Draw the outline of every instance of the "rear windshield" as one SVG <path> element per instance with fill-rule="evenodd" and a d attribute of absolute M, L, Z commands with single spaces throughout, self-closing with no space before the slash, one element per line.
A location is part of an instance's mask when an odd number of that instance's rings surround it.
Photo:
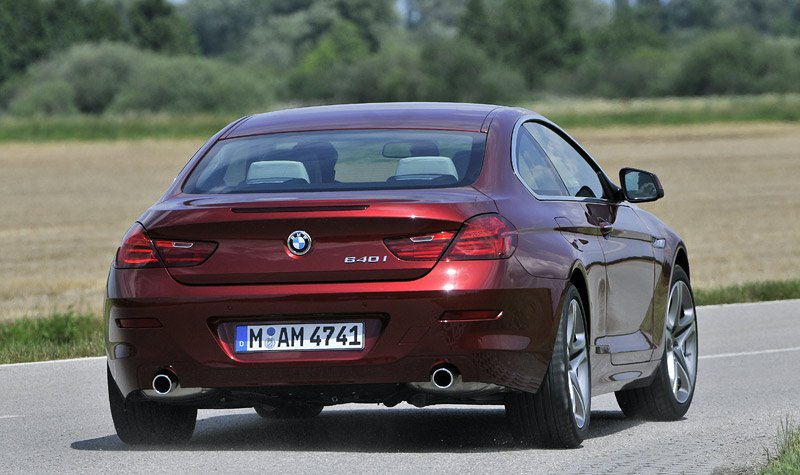
<path fill-rule="evenodd" d="M 222 140 L 213 146 L 189 176 L 183 188 L 184 193 L 202 194 L 322 191 L 372 189 L 401 189 L 462 186 L 472 183 L 479 175 L 485 148 L 485 134 L 455 131 L 407 130 L 367 130 L 345 131 L 329 131 L 275 134 Z"/>

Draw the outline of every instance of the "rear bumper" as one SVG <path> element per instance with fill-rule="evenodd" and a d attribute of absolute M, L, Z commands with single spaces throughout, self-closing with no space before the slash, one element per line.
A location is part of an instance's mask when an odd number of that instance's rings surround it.
<path fill-rule="evenodd" d="M 277 387 L 315 385 L 402 383 L 427 381 L 432 367 L 445 362 L 455 366 L 467 382 L 491 383 L 515 389 L 536 391 L 550 360 L 565 281 L 531 277 L 513 257 L 507 260 L 487 261 L 441 262 L 427 275 L 414 281 L 323 284 L 212 286 L 189 286 L 176 283 L 164 269 L 110 270 L 105 311 L 109 368 L 124 396 L 139 389 L 149 389 L 155 372 L 167 368 L 176 374 L 183 388 L 214 388 Z M 222 323 L 317 322 L 362 320 L 375 330 L 362 351 L 269 353 L 238 355 L 232 352 L 225 331 L 219 331 Z M 442 313 L 454 310 L 499 310 L 504 313 L 498 320 L 471 322 L 441 322 Z M 158 318 L 161 328 L 120 328 L 116 321 L 121 318 Z M 123 344 L 132 349 L 130 356 L 117 358 L 114 347 Z"/>

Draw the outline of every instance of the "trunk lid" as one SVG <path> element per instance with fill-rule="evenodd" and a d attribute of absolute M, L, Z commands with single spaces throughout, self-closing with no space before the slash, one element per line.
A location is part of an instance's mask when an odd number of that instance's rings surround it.
<path fill-rule="evenodd" d="M 184 241 L 215 241 L 219 246 L 208 260 L 196 267 L 173 267 L 168 269 L 173 278 L 184 284 L 205 285 L 353 282 L 362 281 L 412 280 L 423 276 L 435 265 L 436 261 L 408 261 L 399 259 L 384 245 L 384 239 L 405 236 L 421 236 L 447 231 L 457 231 L 465 220 L 474 215 L 497 211 L 493 201 L 472 187 L 430 190 L 378 190 L 343 192 L 322 192 L 294 194 L 182 195 L 156 204 L 140 219 L 151 238 Z M 312 239 L 311 250 L 301 256 L 291 254 L 286 242 L 294 231 L 305 231 Z"/>

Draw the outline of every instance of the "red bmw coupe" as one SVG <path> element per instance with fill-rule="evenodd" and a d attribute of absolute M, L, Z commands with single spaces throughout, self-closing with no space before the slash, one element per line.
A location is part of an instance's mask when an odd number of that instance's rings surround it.
<path fill-rule="evenodd" d="M 326 406 L 345 403 L 505 405 L 512 432 L 524 443 L 564 447 L 578 447 L 588 432 L 592 396 L 614 392 L 625 415 L 660 420 L 680 419 L 688 410 L 695 388 L 698 342 L 687 252 L 682 240 L 661 221 L 634 205 L 664 196 L 657 176 L 631 167 L 620 170 L 618 187 L 567 133 L 540 115 L 524 109 L 486 105 L 413 103 L 348 105 L 295 109 L 245 117 L 226 126 L 199 149 L 163 196 L 134 223 L 123 238 L 108 277 L 106 306 L 109 402 L 117 434 L 126 444 L 185 443 L 193 433 L 198 408 L 253 408 L 264 418 L 314 417 Z"/>

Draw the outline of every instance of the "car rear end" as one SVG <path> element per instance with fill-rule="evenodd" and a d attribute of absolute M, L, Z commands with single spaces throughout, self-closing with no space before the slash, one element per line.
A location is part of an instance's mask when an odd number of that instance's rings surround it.
<path fill-rule="evenodd" d="M 485 167 L 486 134 L 478 123 L 474 130 L 440 130 L 424 128 L 314 130 L 256 134 L 217 140 L 191 162 L 174 187 L 130 228 L 123 240 L 109 275 L 106 308 L 109 371 L 123 397 L 204 407 L 242 407 L 295 400 L 323 405 L 350 402 L 411 402 L 420 406 L 442 402 L 501 402 L 503 392 L 514 390 L 535 391 L 546 371 L 558 322 L 553 318 L 564 283 L 530 276 L 514 257 L 517 241 L 515 226 L 498 213 L 493 200 L 471 186 Z"/>

